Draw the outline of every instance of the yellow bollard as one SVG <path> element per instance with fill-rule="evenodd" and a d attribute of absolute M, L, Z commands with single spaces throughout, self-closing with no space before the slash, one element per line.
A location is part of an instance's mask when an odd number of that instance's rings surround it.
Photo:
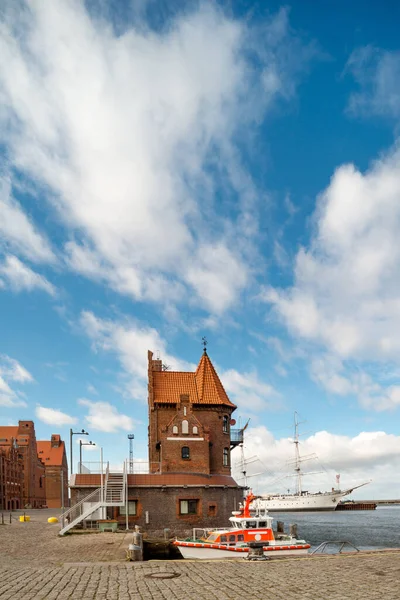
<path fill-rule="evenodd" d="M 51 517 L 47 519 L 48 523 L 55 524 L 53 523 L 58 523 L 58 519 L 55 517 Z"/>
<path fill-rule="evenodd" d="M 19 521 L 22 522 L 29 522 L 30 520 L 30 516 L 22 515 L 19 517 Z"/>

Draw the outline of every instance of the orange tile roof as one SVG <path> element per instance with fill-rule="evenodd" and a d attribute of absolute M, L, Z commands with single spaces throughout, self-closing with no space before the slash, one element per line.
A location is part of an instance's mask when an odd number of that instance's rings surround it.
<path fill-rule="evenodd" d="M 0 439 L 6 439 L 8 440 L 7 445 L 10 439 L 11 438 L 17 438 L 18 434 L 18 426 L 1 426 L 0 429 Z M 2 443 L 1 441 L 0 444 Z"/>
<path fill-rule="evenodd" d="M 37 451 L 39 459 L 43 462 L 45 466 L 62 466 L 64 453 L 64 443 L 62 440 L 59 447 L 52 447 L 50 441 L 37 441 Z"/>
<path fill-rule="evenodd" d="M 154 402 L 161 403 L 179 403 L 181 394 L 189 394 L 190 402 L 197 404 L 226 405 L 235 408 L 236 407 L 229 399 L 210 359 L 206 353 L 204 353 L 195 372 L 153 371 L 153 382 Z"/>
<path fill-rule="evenodd" d="M 182 474 L 177 473 L 173 474 L 138 474 L 128 475 L 128 484 L 130 487 L 143 486 L 147 487 L 166 486 L 182 487 L 183 486 L 217 486 L 238 487 L 238 485 L 232 477 L 227 475 Z M 101 480 L 100 474 L 75 474 L 75 483 L 72 487 L 81 487 L 94 486 L 99 487 Z"/>
<path fill-rule="evenodd" d="M 204 352 L 197 368 L 195 375 L 199 398 L 199 403 L 216 404 L 224 404 L 236 408 L 236 406 L 230 401 L 210 359 L 205 351 Z"/>

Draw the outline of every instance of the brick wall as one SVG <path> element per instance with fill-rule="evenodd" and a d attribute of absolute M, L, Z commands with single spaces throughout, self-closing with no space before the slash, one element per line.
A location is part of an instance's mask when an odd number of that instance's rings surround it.
<path fill-rule="evenodd" d="M 153 437 L 149 441 L 149 454 L 152 468 L 150 472 L 157 472 L 161 462 L 161 472 L 195 472 L 209 474 L 230 474 L 230 422 L 232 409 L 225 406 L 213 406 L 207 407 L 196 405 L 183 401 L 180 405 L 156 406 L 150 412 L 150 427 L 153 432 Z M 182 459 L 182 446 L 189 446 L 190 460 Z M 188 434 L 182 433 L 182 420 L 188 421 Z M 226 447 L 228 451 L 228 465 L 223 465 L 223 454 Z M 227 433 L 223 431 L 223 420 L 224 416 L 228 417 Z M 198 428 L 198 434 L 193 435 L 193 426 Z M 178 430 L 178 435 L 173 432 L 174 424 Z M 203 438 L 203 441 L 196 441 L 190 438 Z M 186 407 L 186 414 L 182 413 Z"/>
<path fill-rule="evenodd" d="M 237 509 L 243 497 L 243 490 L 239 488 L 209 487 L 202 486 L 194 487 L 151 487 L 146 488 L 134 487 L 129 487 L 129 500 L 137 500 L 137 516 L 129 516 L 129 526 L 139 525 L 142 532 L 146 533 L 151 536 L 162 536 L 165 528 L 170 529 L 171 536 L 177 535 L 185 537 L 192 534 L 193 527 L 213 527 L 228 526 L 232 511 Z M 180 500 L 197 500 L 197 515 L 179 515 Z M 81 500 L 91 492 L 94 488 L 71 488 L 71 501 L 72 505 Z M 108 517 L 118 519 L 121 528 L 125 528 L 126 516 L 121 514 L 119 507 L 108 507 Z"/>
<path fill-rule="evenodd" d="M 10 447 L 6 448 L 0 448 L 0 510 L 9 510 L 20 509 L 22 506 L 23 482 L 23 464 L 17 449 L 12 442 Z"/>

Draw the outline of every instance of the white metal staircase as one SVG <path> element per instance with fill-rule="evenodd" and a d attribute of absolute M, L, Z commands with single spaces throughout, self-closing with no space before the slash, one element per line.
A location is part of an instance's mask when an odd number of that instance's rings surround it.
<path fill-rule="evenodd" d="M 107 465 L 104 485 L 89 494 L 79 502 L 70 508 L 60 516 L 61 526 L 60 535 L 64 535 L 68 531 L 80 523 L 90 518 L 97 510 L 112 506 L 124 506 L 126 501 L 127 487 L 127 481 L 126 464 L 124 463 L 123 473 L 110 473 Z"/>

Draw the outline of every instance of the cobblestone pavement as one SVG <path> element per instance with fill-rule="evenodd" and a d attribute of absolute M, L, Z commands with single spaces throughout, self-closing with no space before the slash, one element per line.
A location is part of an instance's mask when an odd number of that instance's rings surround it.
<path fill-rule="evenodd" d="M 34 517 L 32 522 L 0 526 L 0 600 L 63 600 L 67 599 L 86 600 L 126 600 L 131 599 L 170 600 L 349 600 L 400 600 L 400 551 L 393 551 L 334 556 L 281 559 L 255 563 L 241 559 L 233 561 L 154 561 L 139 563 L 125 562 L 125 552 L 131 536 L 123 533 L 114 534 L 76 535 L 58 538 L 58 529 Z"/>

